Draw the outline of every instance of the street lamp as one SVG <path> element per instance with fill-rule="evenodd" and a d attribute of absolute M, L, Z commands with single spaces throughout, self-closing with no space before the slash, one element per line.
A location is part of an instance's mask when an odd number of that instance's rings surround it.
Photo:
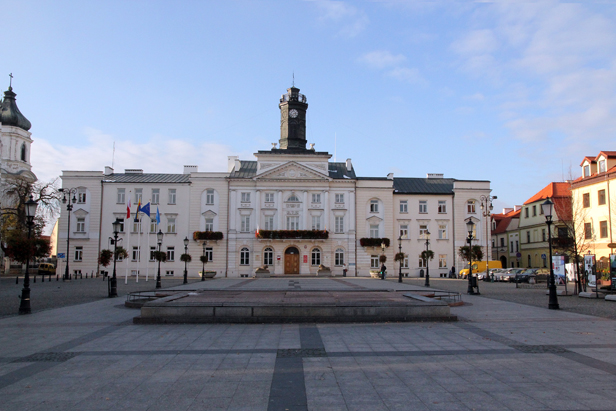
<path fill-rule="evenodd" d="M 426 256 L 425 254 L 426 269 L 425 286 L 430 288 L 429 277 L 429 262 L 428 264 L 429 258 L 428 252 L 429 250 L 429 246 L 430 242 L 429 241 L 430 235 L 429 231 L 426 231 L 425 235 L 426 239 L 425 246 L 426 244 Z"/>
<path fill-rule="evenodd" d="M 114 239 L 114 258 L 113 273 L 110 282 L 109 294 L 108 295 L 110 298 L 118 296 L 117 291 L 116 262 L 117 264 L 117 251 L 118 235 L 120 231 L 122 224 L 122 220 L 121 222 L 119 218 L 115 218 L 117 219 L 112 223 Z"/>
<path fill-rule="evenodd" d="M 159 254 L 158 263 L 158 270 L 156 282 L 156 289 L 160 289 L 162 287 L 161 282 L 160 265 L 161 259 Z M 157 236 L 158 251 L 160 254 L 161 250 L 161 247 L 163 239 L 163 234 L 162 230 L 159 229 L 159 233 L 158 231 Z"/>
<path fill-rule="evenodd" d="M 490 250 L 490 240 L 489 231 L 490 227 L 489 218 L 493 209 L 492 200 L 497 199 L 497 196 L 487 196 L 483 195 L 480 197 L 482 213 L 483 217 L 486 217 L 486 262 L 487 260 L 486 269 L 486 279 L 489 272 L 489 262 L 492 256 Z"/>
<path fill-rule="evenodd" d="M 59 191 L 64 193 L 62 201 L 65 204 L 67 204 L 68 218 L 67 241 L 66 264 L 64 278 L 63 276 L 63 281 L 69 280 L 69 271 L 70 249 L 70 230 L 71 216 L 71 212 L 73 208 L 73 204 L 77 201 L 75 194 L 77 192 L 77 188 L 70 188 L 68 189 L 60 188 Z M 67 192 L 68 194 L 68 201 L 67 198 Z"/>
<path fill-rule="evenodd" d="M 32 248 L 30 243 L 31 231 L 32 227 L 34 224 L 34 219 L 36 212 L 38 202 L 34 201 L 32 195 L 30 195 L 30 199 L 25 203 L 26 219 L 26 224 L 28 228 L 28 240 L 27 253 L 26 268 L 24 282 L 24 286 L 22 290 L 20 305 L 19 310 L 19 314 L 31 314 L 29 279 L 29 262 L 31 255 Z"/>
<path fill-rule="evenodd" d="M 384 241 L 382 241 L 381 245 L 382 253 L 383 257 L 385 255 L 385 251 L 386 245 Z M 380 279 L 384 280 L 385 278 L 385 270 L 381 270 L 382 272 L 382 278 Z M 384 265 L 384 261 L 382 264 L 382 268 Z"/>
<path fill-rule="evenodd" d="M 184 261 L 185 263 L 184 275 L 184 279 L 183 283 L 186 284 L 187 284 L 187 261 L 186 256 Z M 189 242 L 189 240 L 186 236 L 184 240 L 183 240 L 185 248 L 185 253 L 183 254 L 187 255 L 187 250 Z"/>
<path fill-rule="evenodd" d="M 556 288 L 555 280 L 552 261 L 552 255 L 551 232 L 552 217 L 553 207 L 553 202 L 548 198 L 541 206 L 546 219 L 546 223 L 548 227 L 549 258 L 550 274 L 549 297 L 549 302 L 548 309 L 559 309 L 559 304 L 558 304 Z"/>
<path fill-rule="evenodd" d="M 468 246 L 469 273 L 468 274 L 468 283 L 467 294 L 471 295 L 480 294 L 478 288 L 478 284 L 473 285 L 472 276 L 472 247 L 473 233 L 475 224 L 472 220 L 472 217 L 469 217 L 466 221 L 466 223 L 468 234 L 467 238 Z M 477 288 L 477 292 L 474 291 L 475 286 Z"/>
<path fill-rule="evenodd" d="M 205 241 L 204 240 L 202 245 L 203 247 L 202 270 L 202 274 L 201 281 L 204 281 L 205 279 L 205 264 L 207 259 L 206 256 L 206 248 L 207 242 Z"/>
<path fill-rule="evenodd" d="M 401 233 L 398 239 L 399 249 L 399 255 L 403 258 L 399 260 L 399 283 L 402 283 L 402 266 L 404 258 L 402 256 L 402 252 L 401 239 L 402 241 Z"/>

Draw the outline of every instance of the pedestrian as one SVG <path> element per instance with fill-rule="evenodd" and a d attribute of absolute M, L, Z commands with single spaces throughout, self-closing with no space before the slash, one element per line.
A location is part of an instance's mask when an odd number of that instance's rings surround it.
<path fill-rule="evenodd" d="M 451 269 L 450 278 L 454 278 L 454 279 L 456 278 L 455 267 L 456 266 L 452 266 Z"/>
<path fill-rule="evenodd" d="M 347 269 L 347 264 L 345 264 L 347 263 L 343 264 L 343 277 L 346 277 L 347 275 L 348 267 Z"/>
<path fill-rule="evenodd" d="M 381 269 L 382 278 L 380 279 L 385 280 L 386 274 L 386 267 L 384 263 L 383 262 Z"/>

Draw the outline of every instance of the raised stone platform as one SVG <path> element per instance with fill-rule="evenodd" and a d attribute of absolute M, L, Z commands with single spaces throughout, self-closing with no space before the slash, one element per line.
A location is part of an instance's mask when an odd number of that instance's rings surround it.
<path fill-rule="evenodd" d="M 445 302 L 429 298 L 423 298 L 421 291 L 415 294 L 421 298 L 412 298 L 413 294 L 406 291 L 363 289 L 341 290 L 217 290 L 176 291 L 171 295 L 145 303 L 141 309 L 141 315 L 133 319 L 136 324 L 169 323 L 289 323 L 312 322 L 375 322 L 398 321 L 456 321 L 457 317 L 450 313 L 449 305 Z"/>

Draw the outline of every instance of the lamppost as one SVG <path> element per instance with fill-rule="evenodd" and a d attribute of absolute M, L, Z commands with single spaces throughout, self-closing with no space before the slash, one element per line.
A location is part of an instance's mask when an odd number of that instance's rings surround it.
<path fill-rule="evenodd" d="M 27 238 L 28 240 L 27 255 L 25 276 L 24 281 L 24 285 L 22 290 L 19 310 L 19 314 L 31 314 L 29 279 L 29 261 L 31 257 L 31 252 L 32 248 L 30 243 L 31 231 L 32 227 L 34 224 L 34 219 L 36 212 L 38 202 L 34 201 L 32 195 L 30 195 L 30 199 L 25 203 L 26 219 L 26 224 L 28 228 L 28 234 Z"/>
<path fill-rule="evenodd" d="M 468 283 L 467 294 L 472 295 L 479 295 L 478 284 L 473 285 L 472 276 L 472 240 L 474 239 L 473 234 L 475 224 L 472 220 L 472 217 L 469 217 L 466 221 L 466 223 L 468 234 L 467 238 L 468 246 L 469 273 L 468 274 Z M 477 288 L 477 292 L 473 291 L 475 286 Z"/>
<path fill-rule="evenodd" d="M 402 283 L 402 266 L 404 258 L 402 256 L 402 252 L 401 239 L 402 241 L 401 234 L 398 239 L 399 249 L 399 255 L 403 258 L 399 260 L 399 283 Z"/>
<path fill-rule="evenodd" d="M 551 229 L 552 219 L 553 206 L 553 202 L 548 198 L 541 206 L 546 219 L 546 223 L 548 227 L 549 258 L 550 274 L 549 297 L 549 302 L 548 309 L 559 309 L 559 304 L 558 304 L 556 288 L 552 259 Z"/>
<path fill-rule="evenodd" d="M 206 248 L 207 242 L 205 241 L 204 240 L 202 245 L 203 247 L 202 270 L 202 274 L 201 281 L 204 281 L 205 279 L 205 264 L 207 259 L 206 256 Z"/>
<path fill-rule="evenodd" d="M 184 278 L 183 284 L 187 284 L 187 260 L 185 257 L 184 263 L 185 261 Z M 185 253 L 183 254 L 187 255 L 187 250 L 189 242 L 189 240 L 186 236 L 184 240 L 183 240 L 185 248 Z"/>
<path fill-rule="evenodd" d="M 161 282 L 160 265 L 161 259 L 159 254 L 158 263 L 158 270 L 156 282 L 156 289 L 160 289 L 162 287 Z M 158 231 L 157 236 L 158 251 L 160 254 L 161 250 L 161 247 L 163 239 L 163 234 L 162 230 L 159 229 L 159 233 Z"/>
<path fill-rule="evenodd" d="M 382 252 L 382 256 L 385 256 L 385 251 L 386 245 L 384 241 L 382 241 L 381 246 Z M 385 278 L 385 270 L 381 270 L 382 272 L 382 278 L 380 279 L 384 280 Z M 384 262 L 382 262 L 382 267 L 384 266 Z"/>
<path fill-rule="evenodd" d="M 109 296 L 110 298 L 118 296 L 117 291 L 116 262 L 117 264 L 117 251 L 118 235 L 120 231 L 122 223 L 117 217 L 116 220 L 112 223 L 113 231 L 114 239 L 113 237 L 114 243 L 114 258 L 113 273 L 110 281 Z"/>
<path fill-rule="evenodd" d="M 425 244 L 426 246 L 426 256 L 425 254 L 426 269 L 425 286 L 430 288 L 429 277 L 429 265 L 428 260 L 429 262 L 429 256 L 428 254 L 430 241 L 429 243 L 430 234 L 427 230 L 425 234 L 426 240 Z"/>
<path fill-rule="evenodd" d="M 70 249 L 70 230 L 71 216 L 71 212 L 73 208 L 73 204 L 77 201 L 75 194 L 77 192 L 77 188 L 70 188 L 68 189 L 60 188 L 59 191 L 64 193 L 62 201 L 65 204 L 67 204 L 68 218 L 67 241 L 66 261 L 65 274 L 64 273 L 63 281 L 69 280 L 69 271 Z M 67 192 L 68 194 L 68 201 L 67 198 Z M 72 193 L 72 198 L 70 197 Z"/>
<path fill-rule="evenodd" d="M 483 217 L 486 217 L 486 262 L 487 260 L 486 269 L 486 279 L 489 271 L 489 262 L 492 256 L 490 250 L 490 241 L 489 230 L 490 226 L 489 222 L 489 218 L 493 209 L 492 200 L 497 199 L 497 196 L 489 196 L 482 195 L 480 198 L 482 213 Z"/>

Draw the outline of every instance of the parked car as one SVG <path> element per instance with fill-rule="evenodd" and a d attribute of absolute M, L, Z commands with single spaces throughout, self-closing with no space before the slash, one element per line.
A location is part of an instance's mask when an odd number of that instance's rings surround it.
<path fill-rule="evenodd" d="M 511 268 L 501 275 L 501 281 L 509 282 L 513 282 L 517 274 L 521 273 L 526 269 L 520 268 Z"/>
<path fill-rule="evenodd" d="M 531 278 L 535 278 L 538 271 L 538 269 L 534 268 L 529 268 L 520 273 L 517 273 L 514 278 L 515 283 L 529 283 L 531 279 Z"/>
<path fill-rule="evenodd" d="M 486 277 L 486 281 L 500 281 L 502 274 L 508 269 L 501 268 L 497 268 L 495 269 L 491 269 L 487 278 Z"/>
<path fill-rule="evenodd" d="M 55 275 L 56 273 L 56 268 L 53 264 L 49 263 L 40 263 L 38 269 L 38 274 L 41 275 Z"/>

